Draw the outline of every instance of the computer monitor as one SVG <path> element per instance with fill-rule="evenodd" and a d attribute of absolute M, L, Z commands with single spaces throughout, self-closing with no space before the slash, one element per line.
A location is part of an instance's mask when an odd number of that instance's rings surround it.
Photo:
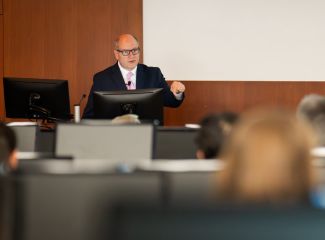
<path fill-rule="evenodd" d="M 183 207 L 173 208 L 166 207 L 156 208 L 147 207 L 143 204 L 139 207 L 133 206 L 117 207 L 111 220 L 112 224 L 108 227 L 106 239 L 133 240 L 155 239 L 156 240 L 177 240 L 181 239 L 192 240 L 204 239 L 205 240 L 236 240 L 240 239 L 259 240 L 272 240 L 276 239 L 297 240 L 304 240 L 310 238 L 320 240 L 324 238 L 324 222 L 325 212 L 321 209 L 314 209 L 311 207 L 278 207 L 253 208 L 253 206 L 242 209 L 228 206 L 224 209 L 220 207 L 210 208 L 198 207 L 190 208 Z"/>
<path fill-rule="evenodd" d="M 6 117 L 11 118 L 22 118 L 45 119 L 70 119 L 70 106 L 68 84 L 67 80 L 36 79 L 18 78 L 4 78 L 4 93 L 6 113 Z"/>
<path fill-rule="evenodd" d="M 118 116 L 126 114 L 134 114 L 138 115 L 140 120 L 153 121 L 161 125 L 163 124 L 163 100 L 162 89 L 158 88 L 154 89 L 139 89 L 135 90 L 109 91 L 95 91 L 93 101 L 94 99 L 94 117 L 98 119 L 112 119 Z"/>
<path fill-rule="evenodd" d="M 71 156 L 77 159 L 110 159 L 110 163 L 117 165 L 122 162 L 128 164 L 134 165 L 140 161 L 144 161 L 149 162 L 152 157 L 152 152 L 154 141 L 154 128 L 152 124 L 131 125 L 121 124 L 84 124 L 70 124 L 65 123 L 57 125 L 56 130 L 55 150 L 56 156 Z M 140 137 L 142 141 L 138 141 Z"/>
<path fill-rule="evenodd" d="M 158 127 L 156 130 L 155 138 L 154 159 L 196 159 L 196 153 L 197 147 L 194 140 L 197 134 L 198 130 L 199 129 L 180 127 Z"/>
<path fill-rule="evenodd" d="M 156 206 L 160 203 L 161 191 L 160 192 L 161 182 L 159 174 L 155 173 L 142 173 L 116 174 L 108 172 L 99 174 L 74 171 L 74 163 L 62 159 L 59 161 L 42 159 L 38 162 L 26 160 L 20 167 L 21 171 L 7 178 L 0 177 L 0 193 L 2 193 L 0 200 L 0 214 L 2 209 L 7 212 L 5 216 L 0 215 L 1 229 L 0 235 L 2 239 L 29 240 L 56 240 L 60 239 L 77 240 L 105 240 L 107 228 L 106 214 L 114 207 L 117 201 L 133 205 L 141 201 L 148 206 Z M 8 238 L 2 237 L 4 228 L 8 233 Z"/>

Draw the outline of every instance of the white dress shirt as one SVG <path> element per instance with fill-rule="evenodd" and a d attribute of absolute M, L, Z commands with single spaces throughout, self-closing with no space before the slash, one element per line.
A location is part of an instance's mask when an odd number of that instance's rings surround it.
<path fill-rule="evenodd" d="M 119 62 L 118 61 L 118 65 L 122 74 L 124 81 L 127 86 L 128 82 L 127 77 L 128 72 L 132 72 L 133 74 L 131 78 L 131 80 L 133 84 L 135 87 L 136 89 L 136 76 L 137 66 L 133 69 L 131 71 L 126 69 L 121 66 Z"/>
<path fill-rule="evenodd" d="M 137 66 L 133 69 L 131 71 L 126 69 L 121 66 L 119 62 L 118 61 L 118 65 L 122 74 L 125 84 L 128 85 L 128 83 L 127 76 L 128 72 L 132 72 L 133 74 L 131 78 L 131 80 L 136 90 L 136 78 Z M 177 93 L 179 94 L 174 94 L 175 98 L 178 100 L 182 100 L 183 96 L 183 93 Z"/>

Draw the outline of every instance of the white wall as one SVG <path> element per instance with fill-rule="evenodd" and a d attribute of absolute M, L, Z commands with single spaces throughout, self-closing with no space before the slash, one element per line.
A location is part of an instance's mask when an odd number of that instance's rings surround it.
<path fill-rule="evenodd" d="M 151 66 L 159 66 L 167 79 L 174 80 L 325 80 L 325 0 L 320 0 L 143 0 L 144 32 L 144 63 Z"/>

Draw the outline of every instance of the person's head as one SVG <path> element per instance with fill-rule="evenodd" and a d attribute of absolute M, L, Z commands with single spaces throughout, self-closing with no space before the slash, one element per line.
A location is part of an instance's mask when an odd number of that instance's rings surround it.
<path fill-rule="evenodd" d="M 311 156 L 310 152 L 315 143 L 315 139 L 311 130 L 304 122 L 298 120 L 293 113 L 276 110 L 268 111 L 258 111 L 252 112 L 242 115 L 238 125 L 233 129 L 223 150 L 220 157 L 225 163 L 225 169 L 218 174 L 218 179 L 219 195 L 221 199 L 236 203 L 253 204 L 251 203 L 268 204 L 290 204 L 307 202 L 309 198 L 309 193 L 313 183 L 313 175 L 311 165 Z"/>
<path fill-rule="evenodd" d="M 321 145 L 325 146 L 325 96 L 320 95 L 316 94 L 309 94 L 302 98 L 297 108 L 297 117 L 306 121 L 311 124 L 311 125 L 314 129 L 318 137 L 318 144 Z"/>
<path fill-rule="evenodd" d="M 122 67 L 128 70 L 132 70 L 133 69 L 138 65 L 140 57 L 140 50 L 138 41 L 136 37 L 130 34 L 122 34 L 116 39 L 114 43 L 115 45 L 114 53 L 116 60 L 120 63 Z"/>
<path fill-rule="evenodd" d="M 0 123 L 0 159 L 1 165 L 5 167 L 5 168 L 14 169 L 17 167 L 17 158 L 16 141 L 16 137 L 14 131 L 9 127 L 2 123 Z"/>
<path fill-rule="evenodd" d="M 209 159 L 216 158 L 218 155 L 223 143 L 230 132 L 233 126 L 236 122 L 238 118 L 237 114 L 229 112 L 226 112 L 218 114 L 211 114 L 203 118 L 200 123 L 201 128 L 199 130 L 195 140 L 198 149 L 196 154 L 198 159 Z"/>

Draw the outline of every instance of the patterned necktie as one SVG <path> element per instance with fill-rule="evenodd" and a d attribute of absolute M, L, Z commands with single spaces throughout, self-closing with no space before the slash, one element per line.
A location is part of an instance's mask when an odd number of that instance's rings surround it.
<path fill-rule="evenodd" d="M 132 72 L 128 72 L 126 76 L 127 80 L 127 81 L 126 85 L 128 90 L 132 90 L 135 89 L 135 86 L 132 80 L 133 73 Z"/>

